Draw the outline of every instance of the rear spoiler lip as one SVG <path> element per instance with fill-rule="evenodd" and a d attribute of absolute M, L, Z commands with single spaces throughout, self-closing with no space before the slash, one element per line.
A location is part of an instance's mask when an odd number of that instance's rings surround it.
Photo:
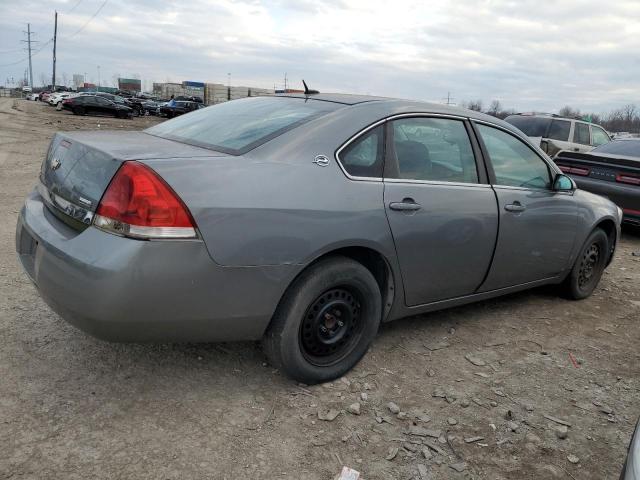
<path fill-rule="evenodd" d="M 570 161 L 573 160 L 584 161 L 598 163 L 610 166 L 617 166 L 639 170 L 640 172 L 640 158 L 631 157 L 618 155 L 590 153 L 591 152 L 574 152 L 565 150 L 561 150 L 554 158 L 554 162 L 564 160 Z"/>

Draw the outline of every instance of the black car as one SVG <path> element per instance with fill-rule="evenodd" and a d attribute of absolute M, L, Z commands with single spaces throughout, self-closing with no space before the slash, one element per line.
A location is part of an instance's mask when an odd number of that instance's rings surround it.
<path fill-rule="evenodd" d="M 130 107 L 134 116 L 144 115 L 144 109 L 141 101 L 137 99 L 133 98 L 126 98 L 119 95 L 116 95 L 104 92 L 98 92 L 94 95 L 97 95 L 107 99 L 117 104 L 124 105 Z"/>
<path fill-rule="evenodd" d="M 94 114 L 99 115 L 114 116 L 120 118 L 130 118 L 133 114 L 133 109 L 124 104 L 114 102 L 106 98 L 102 95 L 82 95 L 80 96 L 63 100 L 62 105 L 63 109 L 69 110 L 77 115 Z"/>
<path fill-rule="evenodd" d="M 174 106 L 166 105 L 159 107 L 159 112 L 161 116 L 166 116 L 167 118 L 171 118 L 205 107 L 202 103 L 190 101 L 176 101 Z"/>
<path fill-rule="evenodd" d="M 634 138 L 616 140 L 602 145 L 586 153 L 561 150 L 553 160 L 564 173 L 573 178 L 579 188 L 607 197 L 623 210 L 623 222 L 631 224 L 640 225 L 640 139 Z"/>

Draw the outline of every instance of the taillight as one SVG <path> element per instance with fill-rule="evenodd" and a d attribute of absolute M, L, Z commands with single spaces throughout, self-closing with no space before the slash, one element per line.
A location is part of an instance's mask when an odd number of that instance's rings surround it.
<path fill-rule="evenodd" d="M 134 161 L 127 161 L 122 164 L 107 188 L 98 206 L 94 220 L 95 226 L 108 232 L 126 236 L 148 239 L 157 238 L 196 238 L 195 223 L 186 207 L 173 190 L 149 167 Z"/>
<path fill-rule="evenodd" d="M 627 174 L 619 174 L 615 177 L 617 182 L 623 183 L 640 186 L 640 176 L 638 176 Z"/>
<path fill-rule="evenodd" d="M 564 173 L 577 175 L 582 176 L 588 176 L 590 172 L 590 168 L 578 167 L 571 167 L 566 165 L 558 164 L 557 165 L 561 170 Z"/>
<path fill-rule="evenodd" d="M 70 99 L 65 99 L 61 102 L 64 104 L 68 104 L 72 102 L 72 100 Z"/>

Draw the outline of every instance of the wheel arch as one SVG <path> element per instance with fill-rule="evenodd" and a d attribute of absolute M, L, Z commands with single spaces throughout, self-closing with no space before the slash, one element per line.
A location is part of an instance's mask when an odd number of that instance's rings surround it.
<path fill-rule="evenodd" d="M 400 296 L 397 292 L 399 287 L 397 283 L 396 276 L 388 258 L 378 250 L 368 246 L 358 245 L 351 245 L 349 246 L 340 246 L 324 252 L 320 253 L 310 261 L 306 263 L 302 269 L 291 279 L 284 290 L 276 308 L 277 309 L 294 282 L 309 268 L 319 262 L 327 258 L 340 256 L 349 258 L 361 264 L 371 272 L 379 286 L 381 294 L 383 315 L 381 321 L 384 322 L 388 317 L 396 300 Z"/>

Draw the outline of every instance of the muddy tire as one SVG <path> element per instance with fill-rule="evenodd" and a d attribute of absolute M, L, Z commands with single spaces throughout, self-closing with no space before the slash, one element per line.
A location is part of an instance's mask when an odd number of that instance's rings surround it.
<path fill-rule="evenodd" d="M 341 376 L 355 366 L 367 351 L 378 330 L 382 314 L 381 295 L 379 287 L 371 272 L 361 264 L 349 258 L 336 256 L 319 261 L 301 274 L 290 287 L 281 301 L 263 339 L 263 349 L 271 364 L 295 380 L 309 384 L 328 381 Z"/>
<path fill-rule="evenodd" d="M 598 228 L 591 233 L 583 245 L 578 255 L 571 271 L 565 280 L 562 286 L 564 295 L 568 298 L 578 300 L 586 298 L 591 295 L 598 284 L 606 266 L 608 257 L 610 253 L 608 237 L 604 231 Z"/>

